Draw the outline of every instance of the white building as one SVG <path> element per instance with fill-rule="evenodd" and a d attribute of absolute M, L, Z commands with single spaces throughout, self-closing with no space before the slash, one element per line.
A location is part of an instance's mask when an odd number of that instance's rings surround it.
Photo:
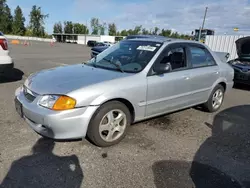
<path fill-rule="evenodd" d="M 76 34 L 68 34 L 54 33 L 53 36 L 57 42 L 72 42 L 74 43 L 86 45 L 90 39 L 91 40 L 98 42 L 108 42 L 115 43 L 117 38 L 122 38 L 117 36 L 101 35 L 94 35 Z"/>
<path fill-rule="evenodd" d="M 242 38 L 250 35 L 212 35 L 210 36 L 206 36 L 205 44 L 211 48 L 211 50 L 221 52 L 226 52 L 230 54 L 229 59 L 230 60 L 234 59 L 238 57 L 236 47 L 236 43 L 234 42 L 240 38 Z"/>

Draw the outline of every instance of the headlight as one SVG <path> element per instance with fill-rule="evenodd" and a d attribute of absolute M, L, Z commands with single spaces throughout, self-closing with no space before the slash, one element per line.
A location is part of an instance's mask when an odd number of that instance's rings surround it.
<path fill-rule="evenodd" d="M 44 107 L 47 108 L 54 110 L 67 110 L 72 109 L 74 108 L 76 104 L 76 100 L 72 98 L 67 96 L 51 95 L 46 95 L 42 97 L 39 102 L 39 105 Z"/>

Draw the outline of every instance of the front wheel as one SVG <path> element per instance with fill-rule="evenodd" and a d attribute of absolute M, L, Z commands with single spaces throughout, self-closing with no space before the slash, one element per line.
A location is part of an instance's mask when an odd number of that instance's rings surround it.
<path fill-rule="evenodd" d="M 95 144 L 98 146 L 102 147 L 106 147 L 117 144 L 118 143 L 125 137 L 127 130 L 127 129 L 131 123 L 131 117 L 130 112 L 126 106 L 126 105 L 117 101 L 113 101 L 106 103 L 100 107 L 94 115 L 89 125 L 87 133 L 88 138 Z"/>
<path fill-rule="evenodd" d="M 215 112 L 219 110 L 222 104 L 223 103 L 225 90 L 223 86 L 221 85 L 217 85 L 212 92 L 208 100 L 204 105 L 206 111 L 211 112 Z"/>

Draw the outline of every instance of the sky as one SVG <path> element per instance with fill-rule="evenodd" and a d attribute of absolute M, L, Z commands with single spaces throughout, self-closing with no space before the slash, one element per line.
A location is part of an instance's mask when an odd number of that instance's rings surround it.
<path fill-rule="evenodd" d="M 53 26 L 55 22 L 71 21 L 86 24 L 90 28 L 90 21 L 92 17 L 99 18 L 100 22 L 112 23 L 116 23 L 118 30 L 134 28 L 137 25 L 141 25 L 148 29 L 156 27 L 175 30 L 181 33 L 190 34 L 194 29 L 198 29 L 202 24 L 202 23 L 206 6 L 208 10 L 205 24 L 205 28 L 214 29 L 216 34 L 250 34 L 250 0 L 166 0 L 7 0 L 7 3 L 13 11 L 18 4 L 22 9 L 26 18 L 26 23 L 28 23 L 29 19 L 28 15 L 33 5 L 40 6 L 44 14 L 49 14 L 49 17 L 46 21 L 46 31 L 51 34 L 53 31 Z M 239 32 L 232 31 L 234 27 L 239 27 Z"/>

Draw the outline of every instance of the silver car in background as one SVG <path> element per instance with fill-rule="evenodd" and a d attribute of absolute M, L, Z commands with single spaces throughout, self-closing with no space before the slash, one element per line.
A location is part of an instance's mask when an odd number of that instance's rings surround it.
<path fill-rule="evenodd" d="M 222 62 L 218 56 L 203 44 L 192 41 L 179 40 L 164 38 L 144 38 L 124 40 L 107 49 L 85 64 L 70 65 L 37 72 L 27 78 L 24 84 L 16 90 L 15 97 L 16 110 L 32 129 L 43 136 L 58 139 L 74 139 L 87 137 L 98 146 L 104 147 L 116 144 L 122 140 L 131 124 L 143 120 L 190 107 L 200 105 L 209 112 L 215 112 L 221 107 L 225 93 L 229 91 L 233 85 L 234 70 L 227 64 Z"/>

